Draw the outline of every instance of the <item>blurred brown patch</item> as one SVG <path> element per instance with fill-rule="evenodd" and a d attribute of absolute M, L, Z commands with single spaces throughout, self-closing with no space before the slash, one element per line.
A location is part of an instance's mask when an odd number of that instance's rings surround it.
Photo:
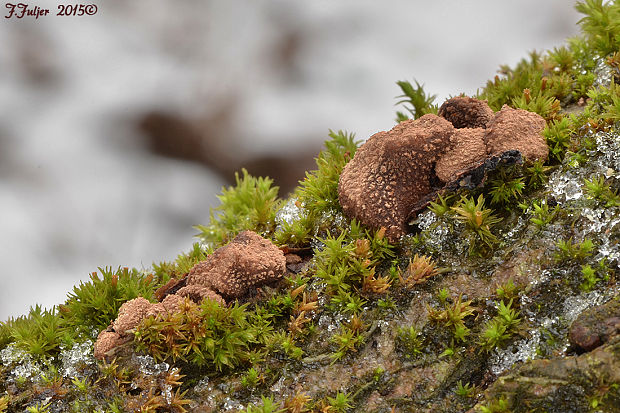
<path fill-rule="evenodd" d="M 305 176 L 305 171 L 317 168 L 314 159 L 321 148 L 303 147 L 289 153 L 275 153 L 248 158 L 236 156 L 240 139 L 231 139 L 230 111 L 224 109 L 197 123 L 170 113 L 155 111 L 145 114 L 139 121 L 139 128 L 145 136 L 149 150 L 161 156 L 197 162 L 217 173 L 230 183 L 234 184 L 234 173 L 245 167 L 253 176 L 267 176 L 273 179 L 280 188 L 280 195 L 283 196 L 292 191 Z"/>

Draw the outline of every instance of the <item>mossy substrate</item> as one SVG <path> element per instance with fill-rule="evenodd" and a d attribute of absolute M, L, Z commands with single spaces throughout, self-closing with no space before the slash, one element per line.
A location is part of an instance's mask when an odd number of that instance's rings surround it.
<path fill-rule="evenodd" d="M 287 200 L 280 199 L 270 178 L 254 178 L 243 171 L 235 187 L 225 188 L 207 226 L 198 226 L 200 242 L 173 262 L 154 264 L 151 271 L 102 268 L 70 293 L 66 302 L 48 311 L 35 306 L 28 316 L 8 320 L 0 326 L 0 412 L 193 411 L 301 412 L 305 411 L 538 412 L 620 411 L 620 336 L 612 334 L 590 352 L 569 344 L 570 325 L 586 310 L 591 311 L 619 296 L 620 236 L 620 90 L 615 84 L 620 77 L 620 4 L 590 0 L 576 5 L 583 14 L 583 35 L 546 54 L 534 54 L 490 81 L 479 94 L 496 112 L 505 104 L 539 113 L 548 123 L 543 133 L 551 152 L 545 164 L 506 165 L 489 173 L 482 187 L 446 192 L 411 224 L 410 233 L 394 243 L 387 242 L 384 230 L 372 231 L 345 217 L 338 202 L 338 176 L 358 147 L 351 134 L 333 131 L 313 170 Z M 180 279 L 196 264 L 245 229 L 256 231 L 282 248 L 287 257 L 287 278 L 252 292 L 226 308 L 210 302 L 190 304 L 173 317 L 148 318 L 136 328 L 134 339 L 119 347 L 113 360 L 100 361 L 93 358 L 93 339 L 115 319 L 122 303 L 141 295 L 155 303 L 157 289 L 174 279 Z M 407 111 L 415 118 L 438 109 L 418 84 L 399 82 Z M 399 122 L 409 116 L 398 112 Z"/>

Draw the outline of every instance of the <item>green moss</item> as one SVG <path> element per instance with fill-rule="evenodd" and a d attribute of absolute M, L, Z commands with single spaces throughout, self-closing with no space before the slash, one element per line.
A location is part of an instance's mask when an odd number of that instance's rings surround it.
<path fill-rule="evenodd" d="M 460 397 L 463 398 L 470 398 L 474 396 L 476 391 L 476 387 L 471 385 L 470 383 L 465 383 L 464 386 L 462 382 L 463 381 L 459 380 L 457 382 L 457 386 L 455 390 L 455 394 Z"/>
<path fill-rule="evenodd" d="M 513 177 L 509 177 L 509 174 L 506 169 L 502 168 L 498 177 L 490 182 L 490 189 L 489 193 L 491 196 L 491 204 L 498 204 L 507 205 L 510 201 L 519 200 L 525 187 L 525 177 L 521 176 Z"/>
<path fill-rule="evenodd" d="M 140 296 L 154 302 L 153 292 L 155 287 L 151 276 L 145 276 L 136 269 L 120 268 L 115 271 L 107 267 L 99 269 L 101 278 L 96 271 L 91 274 L 91 280 L 87 282 L 80 282 L 79 286 L 74 287 L 72 292 L 68 294 L 68 300 L 59 308 L 68 328 L 74 331 L 91 335 L 93 331 L 100 331 L 106 328 L 116 318 L 119 308 L 124 302 Z"/>
<path fill-rule="evenodd" d="M 456 214 L 455 219 L 461 222 L 465 225 L 466 230 L 473 234 L 478 242 L 484 244 L 488 247 L 493 247 L 499 240 L 491 231 L 491 227 L 500 222 L 503 219 L 493 214 L 493 210 L 485 207 L 485 200 L 482 194 L 476 199 L 463 196 L 457 204 L 452 209 Z M 476 252 L 477 243 L 473 241 L 470 245 L 470 253 Z"/>
<path fill-rule="evenodd" d="M 0 349 L 5 347 L 12 341 L 11 334 L 11 330 L 9 324 L 9 320 L 1 322 L 0 323 Z"/>
<path fill-rule="evenodd" d="M 588 115 L 589 118 L 593 118 L 596 120 L 604 120 L 604 122 L 612 121 L 618 119 L 618 105 L 620 94 L 620 85 L 617 85 L 613 79 L 608 87 L 600 86 L 599 87 L 590 89 L 587 93 L 589 100 L 584 112 Z"/>
<path fill-rule="evenodd" d="M 330 355 L 330 356 L 334 362 L 342 359 L 347 353 L 354 352 L 364 343 L 364 336 L 357 330 L 348 326 L 342 326 L 340 332 L 332 336 L 330 341 L 336 345 L 336 351 Z"/>
<path fill-rule="evenodd" d="M 587 238 L 580 242 L 574 241 L 571 237 L 567 240 L 559 240 L 556 245 L 558 249 L 555 255 L 556 262 L 569 261 L 575 261 L 579 262 L 592 255 L 594 248 L 593 242 Z"/>
<path fill-rule="evenodd" d="M 325 283 L 334 303 L 346 308 L 354 303 L 357 298 L 350 293 L 376 293 L 385 292 L 391 283 L 391 277 L 379 275 L 380 266 L 395 256 L 394 247 L 385 239 L 383 229 L 375 232 L 362 229 L 357 221 L 352 221 L 350 229 L 342 231 L 338 237 L 328 236 L 319 240 L 322 245 L 314 250 L 315 264 L 316 268 L 315 277 Z"/>
<path fill-rule="evenodd" d="M 471 306 L 472 300 L 462 301 L 462 296 L 458 296 L 457 298 L 452 300 L 452 304 L 445 300 L 441 309 L 429 308 L 428 307 L 429 317 L 434 323 L 441 324 L 452 331 L 454 342 L 465 342 L 470 333 L 469 329 L 465 324 L 465 318 L 472 316 L 476 313 L 476 308 Z"/>
<path fill-rule="evenodd" d="M 28 407 L 26 410 L 29 413 L 49 413 L 50 411 L 50 407 L 51 403 L 47 402 L 49 403 L 36 403 L 36 405 Z"/>
<path fill-rule="evenodd" d="M 550 209 L 547 201 L 545 200 L 540 201 L 536 200 L 532 200 L 529 211 L 531 215 L 530 221 L 537 227 L 537 229 L 541 230 L 553 221 L 555 217 L 559 210 L 559 208 L 557 205 Z M 527 205 L 522 204 L 526 210 L 529 209 Z"/>
<path fill-rule="evenodd" d="M 534 96 L 532 96 L 530 88 L 523 89 L 522 95 L 513 98 L 511 104 L 515 108 L 527 110 L 538 114 L 547 120 L 555 119 L 560 109 L 560 103 L 555 96 L 551 96 L 541 92 Z"/>
<path fill-rule="evenodd" d="M 505 104 L 536 112 L 548 120 L 562 120 L 559 116 L 560 101 L 566 104 L 586 96 L 595 101 L 591 88 L 596 76 L 591 72 L 595 66 L 596 54 L 604 56 L 617 51 L 620 40 L 620 25 L 617 20 L 620 15 L 620 6 L 615 2 L 603 4 L 602 0 L 589 0 L 577 3 L 576 8 L 586 16 L 580 21 L 585 37 L 571 39 L 567 47 L 556 48 L 544 55 L 532 51 L 529 59 L 524 59 L 513 68 L 502 66 L 499 75 L 489 82 L 479 95 L 480 98 L 488 100 L 490 107 L 497 111 Z M 614 119 L 619 100 L 609 97 L 611 103 L 609 117 Z M 559 147 L 551 144 L 552 154 L 557 158 Z"/>
<path fill-rule="evenodd" d="M 269 178 L 251 176 L 246 170 L 242 168 L 242 176 L 235 172 L 236 186 L 222 189 L 222 194 L 217 197 L 222 204 L 210 211 L 210 224 L 206 226 L 202 225 L 195 226 L 201 231 L 197 236 L 205 242 L 218 246 L 222 245 L 233 239 L 238 233 L 244 230 L 251 230 L 268 237 L 275 229 L 275 215 L 280 206 L 281 202 L 278 198 L 278 186 L 272 186 L 273 180 Z"/>
<path fill-rule="evenodd" d="M 606 182 L 605 176 L 598 176 L 589 180 L 587 179 L 584 180 L 585 188 L 587 194 L 605 205 L 605 207 L 616 207 L 620 206 L 620 195 L 618 195 L 617 190 L 611 188 L 610 184 Z"/>
<path fill-rule="evenodd" d="M 338 182 L 342 169 L 354 155 L 358 145 L 354 139 L 354 135 L 341 131 L 336 132 L 330 131 L 329 136 L 331 140 L 325 141 L 325 149 L 320 152 L 316 160 L 317 169 L 306 173 L 305 179 L 301 181 L 299 186 L 291 197 L 296 200 L 296 204 L 302 209 L 302 216 L 293 223 L 285 223 L 275 236 L 278 243 L 293 246 L 302 246 L 307 245 L 313 236 L 324 235 L 326 231 L 332 227 L 333 220 L 342 210 L 338 200 Z"/>
<path fill-rule="evenodd" d="M 135 332 L 135 338 L 138 348 L 146 351 L 159 360 L 186 360 L 198 366 L 204 366 L 220 371 L 234 368 L 252 359 L 251 350 L 266 337 L 259 335 L 259 326 L 251 322 L 251 315 L 247 309 L 247 304 L 241 305 L 235 303 L 229 307 L 224 307 L 212 300 L 206 300 L 197 305 L 187 300 L 178 313 L 161 315 L 147 318 L 140 323 Z"/>
<path fill-rule="evenodd" d="M 509 407 L 510 405 L 506 397 L 502 396 L 497 399 L 498 400 L 493 400 L 486 404 L 479 407 L 479 413 L 508 413 L 511 411 Z"/>
<path fill-rule="evenodd" d="M 568 118 L 562 118 L 562 119 L 551 122 L 546 126 L 542 133 L 546 140 L 549 147 L 550 155 L 552 161 L 561 162 L 564 158 L 566 150 L 572 146 L 571 137 L 573 133 L 572 124 Z"/>
<path fill-rule="evenodd" d="M 334 397 L 327 397 L 328 402 L 331 409 L 330 411 L 337 413 L 344 413 L 353 407 L 350 395 L 342 392 L 338 392 Z"/>
<path fill-rule="evenodd" d="M 38 305 L 31 307 L 28 315 L 10 319 L 2 326 L 9 338 L 4 342 L 13 342 L 15 346 L 26 351 L 33 356 L 37 358 L 41 358 L 54 355 L 58 353 L 62 344 L 70 343 L 72 339 L 66 327 L 65 321 L 61 318 L 56 309 L 46 310 Z"/>
<path fill-rule="evenodd" d="M 398 328 L 397 331 L 396 340 L 397 348 L 403 353 L 406 358 L 411 358 L 416 356 L 420 354 L 423 348 L 423 341 L 420 332 L 413 325 L 408 328 Z"/>
<path fill-rule="evenodd" d="M 496 292 L 496 296 L 503 301 L 504 299 L 508 300 L 512 300 L 517 297 L 517 289 L 512 279 L 512 278 L 503 284 L 497 287 Z"/>
<path fill-rule="evenodd" d="M 493 80 L 489 80 L 486 86 L 478 96 L 481 99 L 486 99 L 490 107 L 495 111 L 499 111 L 504 104 L 512 104 L 513 100 L 522 97 L 524 89 L 530 89 L 530 96 L 535 98 L 539 96 L 543 78 L 542 63 L 540 53 L 532 52 L 529 60 L 523 59 L 513 69 L 506 66 L 501 67 L 500 71 L 503 76 L 496 75 Z"/>
<path fill-rule="evenodd" d="M 603 3 L 603 0 L 587 0 L 583 2 L 577 2 L 576 7 L 577 11 L 585 15 L 579 22 L 587 40 L 590 46 L 596 49 L 603 55 L 618 51 L 620 44 L 620 5 L 616 2 L 609 2 Z"/>
<path fill-rule="evenodd" d="M 519 312 L 512 308 L 512 298 L 506 306 L 503 300 L 498 303 L 497 315 L 487 322 L 483 328 L 480 337 L 479 344 L 481 348 L 488 352 L 494 349 L 510 338 L 516 332 L 521 320 L 518 316 Z"/>
<path fill-rule="evenodd" d="M 64 304 L 47 311 L 38 305 L 31 308 L 28 315 L 10 319 L 0 324 L 0 349 L 11 343 L 36 357 L 42 358 L 57 355 L 62 344 L 66 345 L 91 337 L 107 327 L 117 316 L 118 310 L 123 303 L 140 295 L 152 301 L 154 288 L 153 276 L 145 276 L 135 269 L 121 268 L 114 271 L 110 268 L 99 268 L 100 275 L 96 272 L 91 273 L 91 280 L 75 286 Z"/>
<path fill-rule="evenodd" d="M 268 397 L 261 396 L 262 405 L 256 406 L 253 404 L 248 405 L 247 410 L 246 408 L 246 413 L 283 413 L 287 410 L 283 409 L 280 409 L 278 404 L 274 402 L 274 396 Z"/>
<path fill-rule="evenodd" d="M 449 195 L 445 197 L 439 194 L 436 200 L 430 202 L 428 209 L 433 212 L 436 216 L 441 217 L 448 215 L 452 211 L 451 206 L 451 202 L 454 195 Z"/>
<path fill-rule="evenodd" d="M 401 101 L 397 101 L 397 105 L 402 104 L 409 114 L 415 119 L 430 113 L 436 114 L 438 111 L 438 106 L 434 104 L 437 95 L 427 95 L 422 85 L 415 81 L 416 86 L 414 87 L 409 81 L 398 81 L 397 84 L 403 93 L 403 94 L 397 97 Z M 409 119 L 409 116 L 402 112 L 398 111 L 396 120 L 399 122 Z"/>

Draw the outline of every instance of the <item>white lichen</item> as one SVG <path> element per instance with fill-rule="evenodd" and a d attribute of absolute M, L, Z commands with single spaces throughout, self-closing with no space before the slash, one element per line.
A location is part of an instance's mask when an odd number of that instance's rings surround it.
<path fill-rule="evenodd" d="M 550 188 L 551 195 L 561 204 L 568 202 L 577 200 L 583 197 L 583 193 L 582 188 L 583 178 L 579 176 L 573 171 L 567 173 L 567 172 L 561 170 L 553 173 L 549 179 L 548 188 Z"/>
<path fill-rule="evenodd" d="M 412 223 L 416 224 L 420 230 L 425 230 L 429 228 L 432 224 L 438 220 L 438 218 L 436 214 L 429 210 L 426 210 L 418 215 Z"/>
<path fill-rule="evenodd" d="M 540 339 L 541 335 L 539 330 L 533 330 L 528 338 L 515 341 L 505 348 L 501 349 L 495 349 L 490 358 L 489 365 L 489 369 L 493 374 L 498 375 L 512 367 L 515 363 L 527 361 L 536 357 L 538 347 L 540 343 Z"/>
<path fill-rule="evenodd" d="M 91 340 L 87 340 L 81 343 L 75 343 L 70 349 L 62 349 L 58 357 L 62 364 L 59 371 L 62 376 L 66 378 L 82 378 L 90 373 L 95 373 L 96 361 L 93 356 L 93 344 Z"/>
<path fill-rule="evenodd" d="M 572 323 L 582 312 L 590 308 L 604 304 L 605 302 L 609 300 L 610 291 L 600 291 L 596 290 L 591 292 L 590 292 L 568 297 L 564 302 L 563 309 L 563 316 L 568 323 Z"/>
<path fill-rule="evenodd" d="M 9 377 L 7 381 L 21 380 L 28 379 L 36 380 L 40 378 L 43 370 L 43 366 L 39 362 L 35 361 L 29 353 L 17 347 L 13 344 L 9 344 L 6 348 L 0 350 L 0 360 L 2 361 L 2 365 L 8 367 L 13 366 L 9 373 Z"/>
<path fill-rule="evenodd" d="M 157 363 L 155 359 L 149 355 L 134 355 L 135 360 L 139 367 L 139 371 L 143 374 L 149 376 L 155 376 L 165 372 L 169 371 L 170 365 L 165 362 Z"/>
<path fill-rule="evenodd" d="M 296 197 L 292 197 L 277 211 L 275 218 L 276 227 L 276 231 L 281 231 L 284 224 L 290 225 L 294 222 L 297 221 L 303 217 L 306 211 L 298 205 L 300 203 Z"/>

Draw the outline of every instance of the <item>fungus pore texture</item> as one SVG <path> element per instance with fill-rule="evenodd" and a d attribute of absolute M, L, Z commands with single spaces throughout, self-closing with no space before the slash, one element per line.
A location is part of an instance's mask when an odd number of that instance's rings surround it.
<path fill-rule="evenodd" d="M 445 102 L 439 110 L 439 115 L 427 114 L 418 119 L 401 122 L 389 131 L 375 133 L 358 149 L 354 157 L 345 167 L 340 177 L 338 189 L 340 202 L 346 215 L 374 229 L 385 228 L 387 238 L 394 242 L 407 232 L 407 222 L 422 208 L 429 196 L 478 168 L 485 160 L 509 151 L 518 150 L 524 159 L 532 161 L 547 158 L 548 147 L 541 133 L 545 125 L 544 118 L 534 113 L 505 106 L 495 114 L 485 101 L 467 97 L 455 97 Z"/>

